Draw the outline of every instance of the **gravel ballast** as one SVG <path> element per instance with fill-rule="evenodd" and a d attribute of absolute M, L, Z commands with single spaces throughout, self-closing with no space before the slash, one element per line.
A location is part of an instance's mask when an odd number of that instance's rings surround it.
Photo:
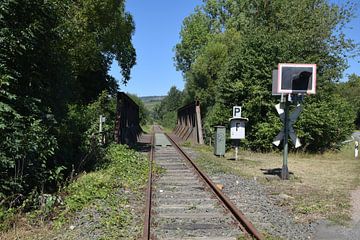
<path fill-rule="evenodd" d="M 210 164 L 208 175 L 214 182 L 223 185 L 223 191 L 259 230 L 273 237 L 270 239 L 305 239 L 328 240 L 356 240 L 360 239 L 360 187 L 351 192 L 351 207 L 352 221 L 348 222 L 346 226 L 338 225 L 327 220 L 315 220 L 312 222 L 306 223 L 298 221 L 284 202 L 292 201 L 292 197 L 282 193 L 275 193 L 277 188 L 276 184 L 272 186 L 265 185 L 255 178 L 252 179 L 228 173 L 219 172 L 213 170 L 214 166 Z M 203 155 L 190 148 L 184 148 L 191 158 L 195 160 L 200 158 Z M 281 181 L 277 176 L 269 176 L 265 177 L 270 181 Z M 206 162 L 202 162 L 204 170 L 207 168 Z M 225 159 L 223 161 L 230 161 Z"/>
<path fill-rule="evenodd" d="M 307 224 L 298 222 L 290 211 L 284 207 L 279 206 L 277 203 L 283 201 L 284 198 L 291 197 L 284 194 L 274 195 L 270 195 L 267 187 L 258 182 L 254 179 L 246 179 L 243 177 L 227 173 L 215 174 L 209 174 L 209 176 L 215 183 L 224 185 L 222 190 L 235 204 L 255 226 L 259 230 L 268 234 L 276 238 L 285 239 L 313 239 L 314 234 L 318 225 L 316 222 Z M 198 158 L 199 154 L 189 148 L 184 148 L 192 159 Z"/>
<path fill-rule="evenodd" d="M 274 197 L 273 195 L 271 198 L 267 196 L 265 187 L 254 180 L 248 180 L 241 177 L 228 174 L 220 174 L 212 176 L 219 179 L 220 183 L 224 185 L 223 191 L 236 205 L 257 228 L 273 236 L 280 237 L 284 239 L 310 239 L 315 230 L 315 224 L 311 224 L 297 223 L 290 212 L 276 205 Z M 278 198 L 282 198 L 284 196 L 277 196 Z"/>

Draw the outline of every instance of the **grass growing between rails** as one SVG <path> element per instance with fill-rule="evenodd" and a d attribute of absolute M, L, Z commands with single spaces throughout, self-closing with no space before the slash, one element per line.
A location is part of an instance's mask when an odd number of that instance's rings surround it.
<path fill-rule="evenodd" d="M 55 208 L 51 221 L 42 224 L 41 228 L 36 228 L 18 229 L 15 235 L 13 231 L 0 235 L 0 239 L 90 239 L 94 238 L 99 239 L 137 239 L 141 233 L 142 229 L 143 214 L 140 206 L 142 206 L 144 197 L 144 188 L 147 180 L 148 168 L 148 162 L 145 156 L 130 149 L 122 145 L 111 145 L 107 151 L 105 164 L 95 172 L 85 173 L 67 187 L 60 195 L 62 195 L 62 204 Z M 34 222 L 39 218 L 40 212 L 32 212 L 27 217 L 28 222 Z"/>
<path fill-rule="evenodd" d="M 288 181 L 281 181 L 278 177 L 274 176 L 264 175 L 264 170 L 269 169 L 282 168 L 282 153 L 257 153 L 246 151 L 239 151 L 239 157 L 237 161 L 229 160 L 235 156 L 233 151 L 227 152 L 225 158 L 219 158 L 213 155 L 213 148 L 206 146 L 193 146 L 200 153 L 199 157 L 196 161 L 198 165 L 210 174 L 219 173 L 229 173 L 242 176 L 248 178 L 254 179 L 268 186 L 269 191 L 269 195 L 284 195 L 289 196 L 278 202 L 278 204 L 287 208 L 293 212 L 297 220 L 303 222 L 321 219 L 327 219 L 335 223 L 342 224 L 347 224 L 351 217 L 350 206 L 350 192 L 360 185 L 360 161 L 354 159 L 354 150 L 352 144 L 344 146 L 339 152 L 328 152 L 321 154 L 290 153 L 288 161 L 289 171 L 293 173 Z"/>

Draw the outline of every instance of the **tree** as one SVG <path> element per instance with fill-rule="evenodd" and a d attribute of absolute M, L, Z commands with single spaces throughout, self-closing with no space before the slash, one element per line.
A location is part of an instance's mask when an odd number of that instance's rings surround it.
<path fill-rule="evenodd" d="M 347 82 L 339 83 L 338 86 L 338 93 L 342 96 L 349 102 L 353 109 L 356 113 L 356 116 L 355 123 L 358 129 L 360 128 L 360 80 L 360 76 L 356 75 L 357 74 L 354 74 L 350 75 Z"/>
<path fill-rule="evenodd" d="M 45 3 L 38 1 L 2 1 L 0 5 L 0 39 L 1 46 L 0 53 L 0 133 L 3 139 L 0 144 L 0 165 L 1 179 L 0 196 L 12 196 L 16 198 L 31 191 L 34 186 L 40 187 L 48 175 L 47 162 L 53 156 L 57 145 L 55 138 L 51 133 L 51 125 L 55 123 L 52 118 L 48 103 L 41 100 L 48 97 L 55 79 L 60 75 L 56 72 L 63 64 L 58 60 L 62 59 L 56 51 L 49 51 L 56 43 L 59 34 L 55 31 L 48 31 L 57 27 L 56 5 L 49 2 Z"/>
<path fill-rule="evenodd" d="M 314 126 L 316 130 L 306 133 L 312 119 L 302 117 L 297 126 L 300 137 L 304 143 L 303 149 L 310 151 L 322 151 L 336 146 L 338 142 L 344 140 L 350 132 L 352 115 L 349 105 L 342 101 L 336 93 L 336 83 L 340 78 L 347 65 L 345 55 L 356 48 L 352 40 L 346 39 L 342 31 L 344 26 L 351 17 L 351 6 L 340 7 L 336 5 L 332 5 L 324 0 L 293 0 L 284 2 L 279 0 L 271 1 L 263 0 L 259 1 L 221 0 L 206 0 L 203 7 L 184 20 L 181 36 L 181 42 L 176 45 L 176 65 L 183 71 L 186 83 L 185 88 L 185 99 L 197 99 L 201 101 L 205 115 L 205 128 L 209 133 L 213 125 L 222 124 L 228 124 L 228 119 L 231 114 L 231 105 L 242 105 L 244 115 L 250 119 L 247 128 L 247 140 L 245 144 L 253 150 L 266 151 L 272 149 L 271 141 L 280 129 L 281 125 L 275 110 L 274 106 L 278 100 L 271 96 L 271 72 L 282 62 L 309 63 L 316 63 L 318 67 L 317 84 L 317 96 L 306 97 L 305 109 L 312 112 L 314 107 L 321 106 L 323 111 L 319 114 L 324 121 L 329 122 L 337 121 L 335 125 L 341 133 L 332 138 L 324 139 L 320 134 L 330 127 L 326 124 Z M 346 120 L 342 123 L 330 113 L 334 109 L 344 109 Z M 194 25 L 204 31 L 202 41 L 196 41 L 196 31 Z M 321 139 L 321 143 L 312 141 L 312 139 Z M 327 104 L 329 100 L 334 102 Z"/>
<path fill-rule="evenodd" d="M 22 0 L 3 0 L 0 4 L 0 132 L 2 139 L 0 146 L 0 198 L 7 200 L 0 202 L 7 204 L 20 196 L 24 197 L 32 192 L 54 190 L 52 174 L 65 170 L 69 172 L 89 150 L 84 136 L 94 130 L 86 115 L 76 114 L 93 105 L 101 94 L 106 89 L 108 95 L 117 91 L 117 83 L 107 73 L 113 59 L 117 60 L 121 68 L 124 83 L 130 80 L 130 70 L 135 63 L 136 55 L 131 42 L 134 26 L 131 15 L 125 11 L 124 1 L 106 1 L 94 0 L 66 1 L 54 0 L 49 1 L 39 0 L 28 1 Z M 80 120 L 75 125 L 72 119 Z"/>
<path fill-rule="evenodd" d="M 183 103 L 183 95 L 181 91 L 179 90 L 174 86 L 172 86 L 169 91 L 167 95 L 161 102 L 154 110 L 156 113 L 157 117 L 160 121 L 162 125 L 166 127 L 171 128 L 175 127 L 177 114 L 177 109 L 181 107 Z"/>
<path fill-rule="evenodd" d="M 108 0 L 103 1 L 97 0 L 81 0 L 79 1 L 66 1 L 66 6 L 63 15 L 63 25 L 60 26 L 62 31 L 66 33 L 62 47 L 67 49 L 75 77 L 73 84 L 76 90 L 72 100 L 81 103 L 88 103 L 95 100 L 103 90 L 107 90 L 110 94 L 114 94 L 117 89 L 117 85 L 114 78 L 107 74 L 113 60 L 116 59 L 119 64 L 123 78 L 121 82 L 126 83 L 130 80 L 130 70 L 135 65 L 136 59 L 136 54 L 131 42 L 132 35 L 134 32 L 134 24 L 131 15 L 125 11 L 125 0 L 116 1 Z"/>
<path fill-rule="evenodd" d="M 145 107 L 144 103 L 137 95 L 128 93 L 127 94 L 139 107 L 139 113 L 140 123 L 141 125 L 145 125 L 149 120 L 149 112 Z"/>

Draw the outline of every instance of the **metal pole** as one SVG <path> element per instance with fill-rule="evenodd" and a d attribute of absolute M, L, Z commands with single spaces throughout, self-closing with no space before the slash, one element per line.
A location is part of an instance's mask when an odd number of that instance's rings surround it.
<path fill-rule="evenodd" d="M 238 146 L 236 146 L 235 149 L 235 159 L 237 162 L 238 158 Z"/>
<path fill-rule="evenodd" d="M 286 180 L 289 179 L 288 164 L 288 145 L 289 127 L 289 109 L 288 96 L 286 96 L 285 99 L 285 104 L 284 115 L 285 113 L 284 120 L 284 138 L 283 159 L 283 163 L 281 175 L 282 180 Z"/>
<path fill-rule="evenodd" d="M 103 137 L 102 133 L 103 123 L 103 117 L 104 116 L 100 115 L 99 128 L 99 137 L 100 135 L 99 142 L 101 144 L 103 144 Z"/>

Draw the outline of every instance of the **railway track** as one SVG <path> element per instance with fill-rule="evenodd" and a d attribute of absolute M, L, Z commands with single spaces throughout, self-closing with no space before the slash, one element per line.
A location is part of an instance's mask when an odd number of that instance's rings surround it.
<path fill-rule="evenodd" d="M 170 136 L 164 134 L 159 126 L 154 126 L 154 133 L 152 137 L 152 145 L 150 153 L 150 166 L 152 170 L 153 163 L 161 167 L 166 171 L 157 178 L 155 180 L 150 170 L 149 175 L 149 180 L 147 192 L 147 197 L 143 239 L 166 239 L 170 240 L 181 239 L 194 239 L 198 240 L 202 239 L 215 240 L 234 240 L 243 235 L 257 239 L 263 239 L 262 236 L 244 216 L 217 187 L 191 160 L 187 155 Z"/>

